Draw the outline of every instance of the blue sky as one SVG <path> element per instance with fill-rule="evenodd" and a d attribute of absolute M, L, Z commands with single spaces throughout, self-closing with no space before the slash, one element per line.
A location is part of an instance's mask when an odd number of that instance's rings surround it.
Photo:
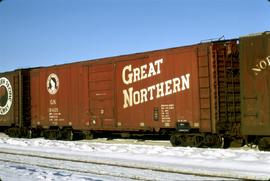
<path fill-rule="evenodd" d="M 0 2 L 0 72 L 13 70 L 17 68 L 23 68 L 39 66 L 45 66 L 119 55 L 141 52 L 198 43 L 202 40 L 220 37 L 224 35 L 226 39 L 232 38 L 236 38 L 242 35 L 270 30 L 270 2 L 267 0 L 45 0 L 4 0 Z"/>

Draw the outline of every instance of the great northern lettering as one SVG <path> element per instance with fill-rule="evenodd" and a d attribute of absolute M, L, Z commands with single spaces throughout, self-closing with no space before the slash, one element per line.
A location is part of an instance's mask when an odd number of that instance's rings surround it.
<path fill-rule="evenodd" d="M 186 90 L 190 88 L 190 75 L 188 72 L 187 74 L 181 75 L 165 81 L 143 88 L 139 90 L 136 90 L 132 87 L 123 90 L 123 94 L 124 98 L 123 108 L 126 108 L 143 103 L 179 92 Z M 163 59 L 160 59 L 141 66 L 133 68 L 132 65 L 128 65 L 123 68 L 122 73 L 122 80 L 125 85 L 130 85 L 133 83 L 161 74 L 161 66 L 163 63 Z"/>

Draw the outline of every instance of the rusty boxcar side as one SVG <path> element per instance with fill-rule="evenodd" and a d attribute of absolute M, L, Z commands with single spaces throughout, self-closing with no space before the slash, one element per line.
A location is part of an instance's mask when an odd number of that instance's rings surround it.
<path fill-rule="evenodd" d="M 216 147 L 221 145 L 221 136 L 225 142 L 224 146 L 228 146 L 231 140 L 240 136 L 240 91 L 239 68 L 239 61 L 237 45 L 238 44 L 237 40 L 229 40 L 223 41 L 212 42 L 197 46 L 197 59 L 198 65 L 197 69 L 198 73 L 196 79 L 198 79 L 198 83 L 197 87 L 199 94 L 196 99 L 198 99 L 199 119 L 200 127 L 199 132 L 203 134 L 189 134 L 188 136 L 180 133 L 176 133 L 172 141 L 179 145 L 184 145 L 182 146 L 190 145 L 199 146 L 201 141 L 202 143 L 207 145 Z M 186 140 L 190 140 L 187 143 Z M 178 142 L 176 138 L 178 137 Z"/>
<path fill-rule="evenodd" d="M 241 70 L 241 97 L 242 119 L 242 131 L 243 135 L 248 135 L 249 137 L 247 141 L 251 143 L 257 144 L 259 141 L 259 148 L 264 149 L 270 146 L 270 98 L 269 94 L 270 90 L 270 78 L 269 80 L 270 72 L 270 32 L 266 32 L 262 33 L 256 34 L 240 37 L 240 48 Z"/>
<path fill-rule="evenodd" d="M 188 122 L 197 129 L 200 125 L 199 118 L 198 100 L 196 98 L 199 94 L 196 85 L 198 85 L 197 75 L 196 46 L 185 47 L 148 52 L 143 53 L 111 58 L 85 63 L 85 71 L 88 71 L 89 86 L 89 108 L 90 116 L 89 129 L 97 129 L 123 131 L 160 131 L 160 129 L 175 129 L 176 122 Z"/>
<path fill-rule="evenodd" d="M 29 73 L 29 69 L 21 69 L 10 72 L 1 73 L 0 76 L 0 126 L 8 128 L 12 126 L 23 127 L 30 127 L 30 94 Z"/>
<path fill-rule="evenodd" d="M 178 131 L 187 133 L 191 132 L 204 133 L 198 136 L 203 138 L 205 133 L 209 133 L 208 137 L 213 134 L 220 134 L 238 137 L 240 134 L 240 96 L 239 63 L 237 44 L 237 40 L 228 40 L 201 44 L 142 53 L 124 56 L 108 58 L 84 63 L 84 75 L 88 76 L 84 78 L 88 92 L 83 93 L 87 96 L 89 111 L 89 120 L 86 124 L 89 130 L 139 131 L 152 131 L 156 132 L 165 131 Z"/>
<path fill-rule="evenodd" d="M 198 89 L 198 71 L 197 69 L 198 65 L 196 53 L 196 46 L 188 46 L 174 49 L 145 53 L 143 57 L 141 58 L 128 61 L 121 61 L 116 63 L 116 85 L 117 91 L 116 95 L 117 99 L 117 126 L 124 128 L 133 128 L 139 130 L 146 130 L 175 129 L 177 122 L 182 122 L 189 123 L 192 128 L 200 129 L 199 110 L 199 103 L 197 98 L 199 94 Z"/>

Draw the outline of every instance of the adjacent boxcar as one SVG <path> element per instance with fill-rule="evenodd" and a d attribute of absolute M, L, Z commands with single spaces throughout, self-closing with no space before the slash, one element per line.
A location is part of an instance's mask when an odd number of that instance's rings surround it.
<path fill-rule="evenodd" d="M 270 32 L 264 32 L 266 33 L 254 34 L 246 36 L 240 38 L 240 49 L 241 71 L 241 93 L 242 123 L 242 131 L 243 135 L 248 135 L 247 143 L 251 143 L 258 144 L 260 149 L 269 149 L 270 145 L 270 95 L 269 97 L 270 88 Z"/>
<path fill-rule="evenodd" d="M 19 127 L 26 127 L 26 128 L 30 126 L 30 93 L 29 76 L 29 72 L 28 68 L 23 70 L 17 70 L 10 72 L 1 73 L 0 76 L 0 125 L 2 128 Z M 9 134 L 13 135 L 12 133 Z"/>

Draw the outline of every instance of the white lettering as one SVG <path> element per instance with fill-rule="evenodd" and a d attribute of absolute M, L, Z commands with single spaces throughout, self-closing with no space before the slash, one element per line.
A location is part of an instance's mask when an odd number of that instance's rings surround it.
<path fill-rule="evenodd" d="M 154 89 L 155 91 L 155 85 L 153 85 L 147 88 L 147 90 L 148 90 L 150 94 L 150 98 L 148 99 L 153 100 L 154 99 L 153 94 Z"/>
<path fill-rule="evenodd" d="M 123 90 L 123 109 L 130 107 L 156 99 L 183 91 L 190 89 L 190 75 L 188 72 L 187 74 L 176 77 L 147 87 L 139 90 L 134 90 L 134 88 L 130 87 L 127 89 Z M 127 65 L 123 68 L 122 73 L 122 80 L 125 85 L 129 85 L 136 82 L 152 77 L 156 75 L 161 74 L 161 66 L 163 63 L 163 58 L 162 58 L 152 62 L 135 67 L 132 67 L 132 65 Z M 265 63 L 261 63 L 257 65 L 266 68 Z M 270 64 L 270 58 L 267 57 L 267 63 Z"/>
<path fill-rule="evenodd" d="M 154 63 L 157 67 L 157 72 L 155 73 L 160 74 L 161 73 L 160 68 L 160 64 L 164 63 L 163 62 L 163 59 L 160 59 L 154 62 L 156 63 Z"/>
<path fill-rule="evenodd" d="M 141 96 L 141 102 L 139 103 L 147 102 L 148 101 L 147 96 L 147 89 L 142 89 L 140 90 Z"/>
<path fill-rule="evenodd" d="M 149 64 L 149 68 L 148 77 L 150 77 L 156 75 L 156 73 L 153 63 L 151 63 Z"/>
<path fill-rule="evenodd" d="M 267 63 L 268 61 L 268 66 L 270 66 L 270 56 L 269 56 L 267 58 L 266 56 Z"/>
<path fill-rule="evenodd" d="M 259 65 L 256 65 L 256 68 L 252 68 L 253 72 L 254 70 L 255 75 L 258 75 L 258 72 L 261 72 L 261 68 L 260 70 Z"/>
<path fill-rule="evenodd" d="M 261 69 L 266 69 L 267 65 L 268 64 L 264 61 L 261 61 L 259 64 Z"/>
<path fill-rule="evenodd" d="M 133 82 L 136 82 L 140 80 L 140 68 L 134 68 L 133 71 L 133 75 L 134 79 Z"/>
<path fill-rule="evenodd" d="M 159 59 L 154 62 L 155 63 L 151 62 L 148 64 L 140 65 L 142 66 L 138 67 L 132 68 L 132 65 L 128 65 L 123 68 L 122 73 L 122 80 L 124 84 L 128 85 L 135 82 L 151 77 L 161 73 L 161 64 L 163 63 L 163 59 Z"/>
<path fill-rule="evenodd" d="M 177 77 L 178 78 L 174 78 L 173 81 L 173 93 L 179 92 L 180 90 L 180 82 L 181 82 L 179 78 Z"/>
<path fill-rule="evenodd" d="M 147 64 L 143 65 L 141 67 L 141 80 L 148 78 L 147 77 L 146 71 L 147 67 Z"/>
<path fill-rule="evenodd" d="M 254 68 L 250 69 L 254 72 L 255 77 L 256 76 L 261 72 L 263 71 L 261 70 L 264 70 L 268 67 L 270 66 L 270 56 L 267 56 L 266 58 L 259 61 Z"/>
<path fill-rule="evenodd" d="M 132 66 L 131 65 L 127 65 L 129 66 L 125 66 L 123 69 L 122 74 L 122 79 L 124 83 L 124 84 L 129 85 L 131 82 L 132 84 L 132 74 L 130 73 L 128 75 L 128 79 L 126 79 L 126 71 L 129 70 L 127 71 L 131 72 L 132 68 Z"/>
<path fill-rule="evenodd" d="M 56 99 L 51 99 L 50 101 L 50 105 L 56 105 Z"/>
<path fill-rule="evenodd" d="M 124 98 L 124 103 L 123 108 L 126 108 L 130 106 L 130 107 L 133 106 L 133 99 L 132 98 L 133 88 L 132 87 L 128 89 L 128 93 L 127 90 L 123 90 Z"/>
<path fill-rule="evenodd" d="M 146 102 L 166 96 L 182 91 L 184 91 L 190 89 L 190 74 L 185 74 L 185 75 L 164 81 L 154 85 L 149 86 L 149 87 L 134 91 L 132 86 L 128 89 L 123 90 L 124 100 L 123 108 L 125 109 L 126 108 L 134 106 L 132 105 L 137 105 Z"/>
<path fill-rule="evenodd" d="M 190 74 L 186 74 L 186 75 L 181 76 L 182 84 L 182 90 L 189 89 L 189 84 L 190 86 L 189 81 Z"/>
<path fill-rule="evenodd" d="M 165 96 L 172 94 L 172 90 L 170 86 L 172 84 L 172 80 L 169 80 L 165 81 Z"/>
<path fill-rule="evenodd" d="M 162 83 L 156 84 L 156 98 L 159 98 L 164 96 L 164 93 L 163 88 L 164 82 L 160 82 Z"/>
<path fill-rule="evenodd" d="M 134 97 L 133 101 L 135 105 L 139 104 L 140 102 L 140 92 L 139 91 L 135 91 L 133 95 L 133 99 Z"/>

